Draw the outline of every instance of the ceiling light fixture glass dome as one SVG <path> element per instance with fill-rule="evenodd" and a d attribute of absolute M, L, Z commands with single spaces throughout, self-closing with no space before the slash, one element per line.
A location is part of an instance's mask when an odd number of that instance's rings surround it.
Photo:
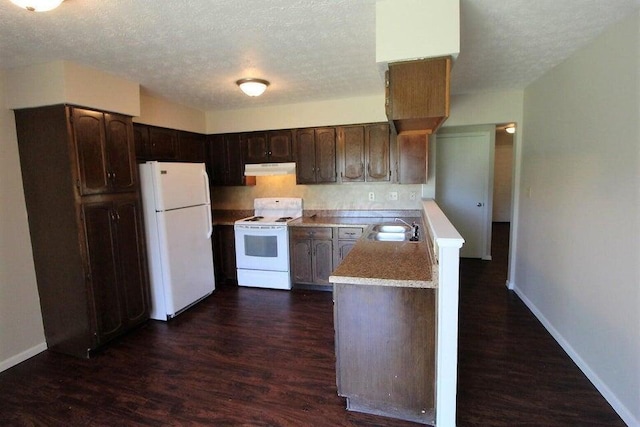
<path fill-rule="evenodd" d="M 54 9 L 58 7 L 64 0 L 9 0 L 13 3 L 20 7 L 30 11 L 41 12 L 49 11 Z"/>
<path fill-rule="evenodd" d="M 257 97 L 264 93 L 266 89 L 270 84 L 267 80 L 252 78 L 244 78 L 237 81 L 236 83 L 245 94 L 252 97 Z"/>

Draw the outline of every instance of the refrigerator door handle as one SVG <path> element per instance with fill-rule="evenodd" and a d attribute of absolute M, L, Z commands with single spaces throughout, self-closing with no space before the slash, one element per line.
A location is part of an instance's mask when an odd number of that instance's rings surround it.
<path fill-rule="evenodd" d="M 209 178 L 207 173 L 205 169 L 203 169 L 202 171 L 203 179 L 204 177 L 205 189 L 206 192 L 205 197 L 206 203 L 209 204 L 211 203 L 210 196 Z"/>
<path fill-rule="evenodd" d="M 207 238 L 209 239 L 212 237 L 213 229 L 211 206 L 206 204 L 207 212 L 208 227 Z"/>

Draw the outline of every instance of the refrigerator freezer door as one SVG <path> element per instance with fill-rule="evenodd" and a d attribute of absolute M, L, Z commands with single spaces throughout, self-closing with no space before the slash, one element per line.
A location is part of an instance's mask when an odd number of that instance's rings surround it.
<path fill-rule="evenodd" d="M 203 163 L 180 163 L 158 162 L 149 162 L 153 171 L 152 175 L 156 205 L 156 211 L 164 211 L 173 209 L 210 203 L 209 188 L 209 180 Z"/>
<path fill-rule="evenodd" d="M 151 291 L 152 297 L 151 318 L 159 320 L 166 320 L 190 305 L 213 292 L 215 284 L 210 229 L 210 205 L 203 205 L 157 213 L 158 257 L 150 257 L 152 287 Z"/>

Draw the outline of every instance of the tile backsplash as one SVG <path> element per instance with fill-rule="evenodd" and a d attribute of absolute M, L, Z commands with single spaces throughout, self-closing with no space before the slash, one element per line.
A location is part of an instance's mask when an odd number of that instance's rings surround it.
<path fill-rule="evenodd" d="M 296 175 L 283 175 L 281 176 L 272 176 L 256 177 L 256 186 L 220 187 L 213 187 L 212 192 L 212 208 L 236 210 L 241 209 L 253 209 L 253 199 L 263 197 L 303 197 L 304 209 L 340 210 L 387 209 L 420 209 L 419 202 L 422 196 L 422 184 L 407 185 L 376 183 L 360 183 L 309 185 L 296 185 Z M 397 193 L 397 200 L 389 200 L 393 192 Z M 369 200 L 370 192 L 374 193 L 374 201 Z M 415 194 L 415 200 L 411 199 Z"/>

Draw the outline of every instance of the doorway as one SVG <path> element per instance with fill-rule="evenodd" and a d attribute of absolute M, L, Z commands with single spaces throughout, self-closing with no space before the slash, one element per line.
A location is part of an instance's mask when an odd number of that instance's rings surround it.
<path fill-rule="evenodd" d="M 462 127 L 444 128 L 438 133 L 436 141 L 436 201 L 440 207 L 465 240 L 459 256 L 466 258 L 478 258 L 491 260 L 491 229 L 493 186 L 493 156 L 495 140 L 495 125 Z"/>
<path fill-rule="evenodd" d="M 510 228 L 513 208 L 514 134 L 506 129 L 515 130 L 515 123 L 506 123 L 476 126 L 466 126 L 443 128 L 437 133 L 435 154 L 436 162 L 435 199 L 466 241 L 460 253 L 461 257 L 491 260 L 492 230 L 497 223 Z"/>

